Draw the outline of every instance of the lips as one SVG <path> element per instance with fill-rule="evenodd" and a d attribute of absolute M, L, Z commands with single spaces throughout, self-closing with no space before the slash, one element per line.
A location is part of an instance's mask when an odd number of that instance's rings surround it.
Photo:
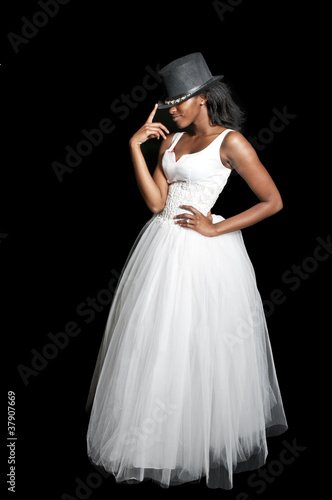
<path fill-rule="evenodd" d="M 173 121 L 177 121 L 181 116 L 182 115 L 172 115 L 172 119 Z"/>

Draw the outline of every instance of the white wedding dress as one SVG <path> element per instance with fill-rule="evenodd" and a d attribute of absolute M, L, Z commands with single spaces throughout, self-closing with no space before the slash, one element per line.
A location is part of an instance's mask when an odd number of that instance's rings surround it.
<path fill-rule="evenodd" d="M 221 163 L 219 151 L 223 138 L 231 129 L 227 129 L 201 152 L 183 155 L 177 162 L 174 147 L 183 134 L 175 134 L 172 145 L 164 154 L 163 167 L 169 186 L 165 208 L 149 220 L 138 237 L 122 272 L 114 298 L 91 385 L 90 398 L 93 402 L 87 437 L 88 453 L 91 460 L 113 474 L 117 481 L 136 482 L 151 478 L 164 487 L 205 478 L 208 487 L 232 488 L 233 473 L 260 467 L 266 460 L 267 450 L 266 436 L 283 433 L 287 427 L 261 300 L 256 284 L 254 271 L 239 231 L 210 238 L 174 223 L 173 216 L 185 211 L 178 206 L 184 204 L 193 206 L 205 215 L 210 211 L 225 185 L 231 171 Z M 220 216 L 213 215 L 214 224 L 224 219 Z"/>

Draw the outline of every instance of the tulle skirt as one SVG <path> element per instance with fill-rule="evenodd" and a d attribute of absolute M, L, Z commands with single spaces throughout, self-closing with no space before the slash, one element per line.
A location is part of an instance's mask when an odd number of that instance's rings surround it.
<path fill-rule="evenodd" d="M 163 223 L 158 216 L 153 216 L 140 233 L 124 267 L 114 298 L 92 381 L 89 398 L 93 402 L 87 436 L 88 454 L 92 461 L 113 474 L 117 481 L 138 482 L 151 478 L 164 487 L 205 478 L 208 487 L 231 489 L 233 482 L 233 473 L 260 467 L 265 462 L 267 454 L 266 436 L 283 433 L 287 427 L 261 300 L 257 289 L 254 271 L 246 251 L 240 231 L 211 238 L 205 237 L 192 230 L 179 227 L 172 222 Z M 223 219 L 219 216 L 213 216 L 215 223 Z"/>

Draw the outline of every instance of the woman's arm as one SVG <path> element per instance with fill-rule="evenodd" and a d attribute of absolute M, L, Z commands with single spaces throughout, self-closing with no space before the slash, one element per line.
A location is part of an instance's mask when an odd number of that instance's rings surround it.
<path fill-rule="evenodd" d="M 280 194 L 273 180 L 265 168 L 260 161 L 254 149 L 246 139 L 238 132 L 228 133 L 222 145 L 222 155 L 225 155 L 227 163 L 239 173 L 259 200 L 257 204 L 247 210 L 218 223 L 214 224 L 215 234 L 223 234 L 248 227 L 276 213 L 282 209 L 283 205 Z"/>
<path fill-rule="evenodd" d="M 158 105 L 155 106 L 147 121 L 132 137 L 129 142 L 130 151 L 135 173 L 137 184 L 144 200 L 150 210 L 154 213 L 160 212 L 164 207 L 167 195 L 168 187 L 167 181 L 162 169 L 162 158 L 164 153 L 171 143 L 172 136 L 165 136 L 170 133 L 167 128 L 162 124 L 157 122 L 153 123 L 153 119 Z M 140 147 L 146 140 L 153 138 L 160 138 L 161 135 L 164 139 L 159 151 L 158 162 L 155 170 L 153 176 L 151 176 Z"/>
<path fill-rule="evenodd" d="M 239 132 L 230 132 L 225 138 L 222 145 L 220 154 L 223 164 L 227 164 L 238 172 L 258 198 L 259 202 L 249 209 L 213 225 L 209 219 L 192 207 L 183 204 L 182 208 L 191 210 L 195 214 L 184 213 L 175 217 L 176 223 L 184 227 L 192 229 L 206 236 L 215 236 L 246 228 L 274 214 L 283 208 L 282 200 L 279 192 L 273 180 L 265 168 L 260 161 L 254 149 L 246 139 Z"/>

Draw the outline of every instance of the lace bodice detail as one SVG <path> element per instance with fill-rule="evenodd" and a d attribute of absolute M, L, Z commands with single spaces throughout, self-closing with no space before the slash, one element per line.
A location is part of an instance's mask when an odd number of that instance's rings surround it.
<path fill-rule="evenodd" d="M 177 181 L 169 185 L 168 195 L 165 206 L 163 210 L 159 215 L 164 219 L 172 219 L 174 216 L 184 212 L 184 210 L 180 208 L 180 205 L 188 205 L 193 206 L 206 216 L 207 214 L 215 203 L 219 195 L 219 192 L 203 183 L 191 183 L 188 181 Z"/>
<path fill-rule="evenodd" d="M 159 221 L 163 224 L 167 222 L 173 223 L 173 217 L 185 211 L 179 205 L 191 205 L 205 215 L 209 212 L 217 200 L 227 181 L 231 171 L 222 164 L 220 158 L 220 146 L 224 137 L 232 129 L 228 129 L 223 132 L 203 150 L 196 153 L 182 155 L 177 162 L 174 150 L 176 144 L 182 136 L 182 133 L 175 134 L 170 148 L 165 151 L 162 162 L 163 169 L 169 184 L 167 199 L 164 209 L 157 216 Z"/>

